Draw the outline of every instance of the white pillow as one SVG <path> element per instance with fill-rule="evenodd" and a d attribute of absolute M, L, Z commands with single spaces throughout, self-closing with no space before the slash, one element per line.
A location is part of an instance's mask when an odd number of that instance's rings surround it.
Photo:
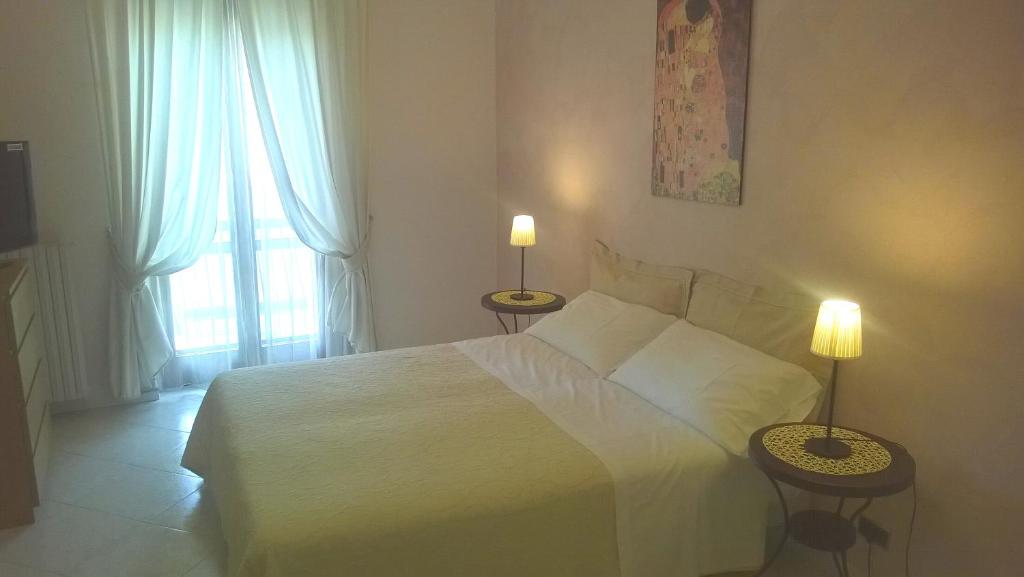
<path fill-rule="evenodd" d="M 614 372 L 609 379 L 631 390 L 654 405 L 697 428 L 727 450 L 737 455 L 745 456 L 750 435 L 761 427 L 789 420 L 802 411 L 805 416 L 814 405 L 821 388 L 817 380 L 805 369 L 772 357 L 717 333 L 697 327 L 681 319 L 667 329 Z"/>
<path fill-rule="evenodd" d="M 525 332 L 544 341 L 564 353 L 580 361 L 604 377 L 675 321 L 676 317 L 658 312 L 648 307 L 626 303 L 607 295 L 593 291 L 587 291 L 569 303 L 560 311 L 548 315 Z"/>

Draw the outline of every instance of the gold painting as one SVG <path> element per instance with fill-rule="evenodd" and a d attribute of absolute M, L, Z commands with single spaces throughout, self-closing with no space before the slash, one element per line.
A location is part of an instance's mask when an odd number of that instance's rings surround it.
<path fill-rule="evenodd" d="M 657 196 L 738 206 L 741 195 L 743 148 L 752 0 L 658 0 L 652 193 Z"/>

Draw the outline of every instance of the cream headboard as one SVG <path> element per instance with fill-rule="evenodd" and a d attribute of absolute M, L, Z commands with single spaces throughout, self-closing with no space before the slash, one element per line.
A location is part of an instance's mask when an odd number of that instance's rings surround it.
<path fill-rule="evenodd" d="M 695 272 L 685 267 L 655 265 L 628 258 L 611 250 L 604 244 L 596 240 L 592 250 L 590 269 L 590 288 L 628 303 L 644 305 L 664 313 L 681 317 L 685 315 L 690 296 L 690 289 Z"/>
<path fill-rule="evenodd" d="M 804 295 L 773 291 L 740 282 L 713 272 L 676 266 L 654 265 L 628 258 L 613 251 L 599 241 L 595 241 L 591 259 L 590 288 L 630 303 L 645 305 L 665 313 L 683 317 L 695 325 L 717 332 L 772 356 L 805 368 L 823 384 L 828 383 L 831 367 L 829 360 L 814 356 L 809 349 L 819 304 L 818 300 Z"/>
<path fill-rule="evenodd" d="M 686 319 L 695 325 L 712 330 L 775 357 L 805 368 L 823 384 L 828 382 L 831 369 L 830 361 L 814 355 L 809 350 L 819 305 L 818 300 L 804 295 L 771 291 L 731 279 L 710 271 L 698 271 L 692 289 Z"/>

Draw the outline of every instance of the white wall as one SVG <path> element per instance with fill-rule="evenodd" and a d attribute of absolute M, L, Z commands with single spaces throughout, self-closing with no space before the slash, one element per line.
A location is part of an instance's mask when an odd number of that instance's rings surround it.
<path fill-rule="evenodd" d="M 370 254 L 379 341 L 382 348 L 448 341 L 494 332 L 493 318 L 479 307 L 479 295 L 492 287 L 496 276 L 494 231 L 496 210 L 494 59 L 494 0 L 450 0 L 426 2 L 372 0 L 369 20 L 370 203 L 374 217 Z M 0 0 L 0 140 L 25 139 L 31 141 L 35 188 L 41 240 L 70 244 L 79 288 L 77 296 L 86 338 L 87 367 L 95 401 L 107 397 L 107 308 L 110 269 L 105 235 L 106 223 L 105 180 L 100 162 L 99 135 L 83 1 L 79 0 Z"/>
<path fill-rule="evenodd" d="M 78 307 L 85 334 L 85 359 L 90 388 L 101 397 L 107 390 L 107 309 L 110 272 L 106 238 L 105 175 L 102 167 L 98 124 L 83 2 L 76 0 L 0 0 L 0 140 L 30 140 L 35 197 L 41 241 L 63 243 L 69 247 L 71 264 L 77 286 Z"/>
<path fill-rule="evenodd" d="M 370 251 L 378 338 L 381 349 L 435 343 L 494 333 L 495 321 L 479 304 L 480 295 L 493 289 L 497 274 L 495 236 L 497 201 L 495 137 L 495 4 L 493 0 L 374 0 L 370 3 L 369 74 L 369 181 L 370 209 L 373 216 Z"/>

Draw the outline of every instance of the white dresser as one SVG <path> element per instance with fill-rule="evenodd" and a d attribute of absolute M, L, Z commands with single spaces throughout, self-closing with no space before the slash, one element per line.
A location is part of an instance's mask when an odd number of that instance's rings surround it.
<path fill-rule="evenodd" d="M 39 490 L 45 477 L 48 460 L 50 388 L 42 323 L 39 317 L 34 272 L 26 260 L 0 261 L 0 472 L 0 528 L 34 522 L 34 507 L 39 504 Z"/>

